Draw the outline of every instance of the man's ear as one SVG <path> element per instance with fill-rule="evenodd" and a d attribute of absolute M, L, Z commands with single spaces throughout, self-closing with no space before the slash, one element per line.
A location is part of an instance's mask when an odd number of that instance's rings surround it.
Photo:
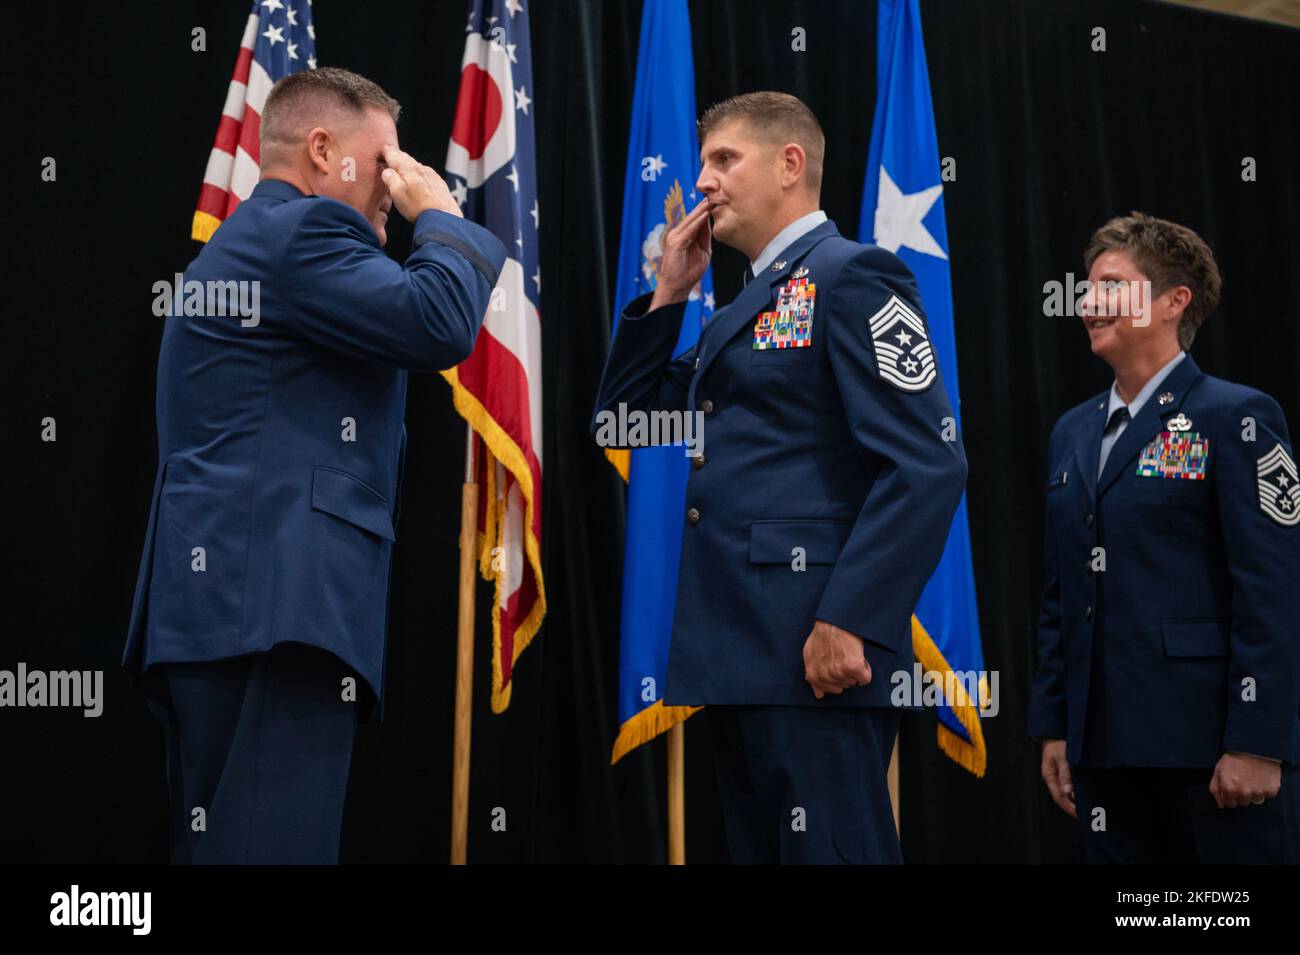
<path fill-rule="evenodd" d="M 802 178 L 806 170 L 806 157 L 803 148 L 795 143 L 788 143 L 781 149 L 782 167 L 782 185 L 786 187 L 791 186 Z"/>
<path fill-rule="evenodd" d="M 328 176 L 331 172 L 330 165 L 330 155 L 335 147 L 333 138 L 329 131 L 322 127 L 314 127 L 307 136 L 309 159 L 314 168 L 322 175 Z"/>

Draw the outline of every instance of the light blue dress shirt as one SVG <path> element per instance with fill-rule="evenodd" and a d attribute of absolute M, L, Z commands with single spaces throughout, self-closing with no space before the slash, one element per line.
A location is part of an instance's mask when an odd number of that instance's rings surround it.
<path fill-rule="evenodd" d="M 1170 373 L 1186 356 L 1186 352 L 1180 351 L 1174 358 L 1154 374 L 1127 406 L 1129 415 L 1128 419 L 1119 421 L 1115 426 L 1104 431 L 1101 441 L 1098 470 L 1098 480 L 1104 469 L 1110 452 L 1130 421 L 1136 417 L 1141 409 L 1156 391 Z M 1114 412 L 1125 405 L 1117 390 L 1117 384 L 1113 384 L 1105 419 L 1109 423 Z"/>
<path fill-rule="evenodd" d="M 757 276 L 777 259 L 777 256 L 798 239 L 827 220 L 825 211 L 818 210 L 795 220 L 779 232 L 764 248 L 757 258 L 751 264 L 751 277 Z"/>

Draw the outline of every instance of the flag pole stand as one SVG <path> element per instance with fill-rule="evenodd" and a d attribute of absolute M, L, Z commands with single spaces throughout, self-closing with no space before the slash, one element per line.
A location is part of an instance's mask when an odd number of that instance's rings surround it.
<path fill-rule="evenodd" d="M 467 421 L 466 464 L 461 500 L 458 625 L 455 696 L 451 849 L 450 864 L 466 865 L 467 851 L 469 769 L 471 746 L 472 690 L 475 610 L 477 513 L 479 492 L 474 465 L 475 437 L 472 426 Z"/>
<path fill-rule="evenodd" d="M 668 860 L 670 865 L 685 865 L 684 802 L 684 740 L 685 720 L 673 725 L 667 733 L 668 815 Z"/>

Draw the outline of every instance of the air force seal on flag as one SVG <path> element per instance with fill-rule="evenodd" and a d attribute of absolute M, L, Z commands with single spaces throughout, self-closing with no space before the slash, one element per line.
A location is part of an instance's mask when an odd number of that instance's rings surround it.
<path fill-rule="evenodd" d="M 1260 509 L 1282 526 L 1296 526 L 1300 521 L 1300 483 L 1297 479 L 1297 469 L 1294 461 L 1280 443 L 1257 461 L 1257 478 Z"/>
<path fill-rule="evenodd" d="M 931 344 L 923 321 L 898 295 L 892 295 L 883 307 L 868 321 L 880 375 L 885 381 L 906 392 L 920 392 L 930 386 L 938 376 Z"/>

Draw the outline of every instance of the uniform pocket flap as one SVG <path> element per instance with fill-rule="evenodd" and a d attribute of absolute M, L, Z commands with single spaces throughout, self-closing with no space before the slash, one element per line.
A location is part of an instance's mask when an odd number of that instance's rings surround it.
<path fill-rule="evenodd" d="M 358 479 L 345 472 L 326 467 L 316 466 L 313 473 L 312 507 L 340 518 L 390 541 L 395 541 L 395 536 L 388 501 Z"/>
<path fill-rule="evenodd" d="M 1227 656 L 1229 649 L 1229 621 L 1214 619 L 1161 621 L 1165 654 L 1170 657 L 1210 657 Z"/>
<path fill-rule="evenodd" d="M 827 564 L 835 562 L 853 527 L 852 522 L 831 520 L 787 521 L 762 520 L 751 523 L 750 563 L 789 563 L 801 556 L 794 548 L 801 548 L 804 561 L 810 564 Z"/>

